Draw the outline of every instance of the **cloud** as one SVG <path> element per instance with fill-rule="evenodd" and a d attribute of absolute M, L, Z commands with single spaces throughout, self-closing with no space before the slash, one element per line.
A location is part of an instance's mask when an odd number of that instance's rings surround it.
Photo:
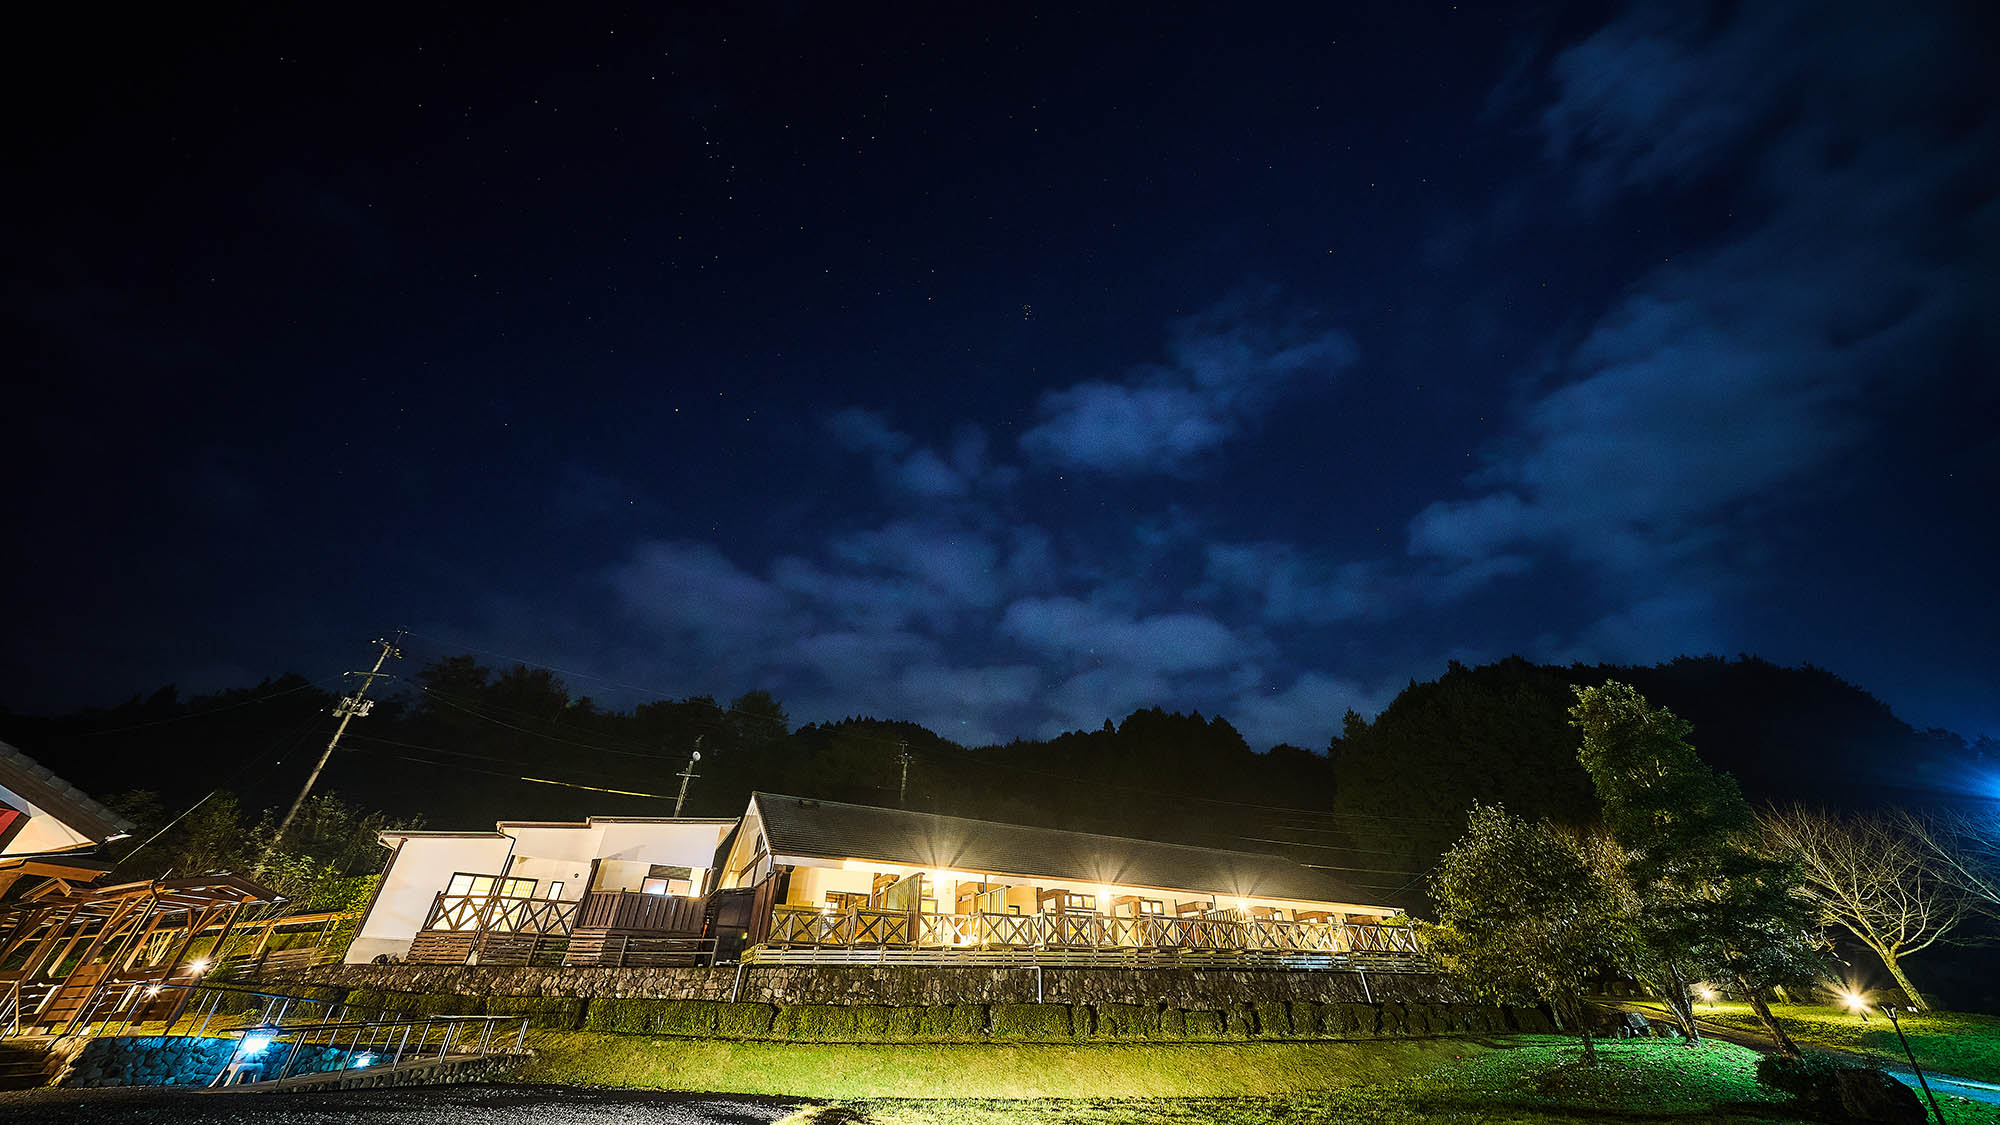
<path fill-rule="evenodd" d="M 1720 174 L 1721 161 L 1753 136 L 1758 142 L 1742 177 L 1741 222 L 1713 243 L 1654 266 L 1605 311 L 1563 362 L 1557 383 L 1529 395 L 1512 434 L 1470 479 L 1475 495 L 1430 503 L 1409 524 L 1408 550 L 1414 558 L 1466 562 L 1553 551 L 1584 563 L 1602 586 L 1652 598 L 1660 583 L 1724 585 L 1728 546 L 1805 497 L 1823 495 L 1858 450 L 1888 439 L 1874 408 L 1952 370 L 1946 342 L 1979 331 L 1982 265 L 1998 252 L 1977 179 L 1992 170 L 1994 126 L 1934 130 L 1916 110 L 1941 96 L 1938 76 L 1913 63 L 1944 29 L 1906 14 L 1853 8 L 1805 27 L 1767 7 L 1749 6 L 1721 26 L 1664 23 L 1645 8 L 1561 54 L 1553 65 L 1558 99 L 1541 115 L 1552 153 L 1611 183 L 1640 186 Z M 1665 634 L 1651 627 L 1666 609 L 1688 616 L 1717 609 L 1670 598 L 1603 619 L 1597 642 L 1635 646 L 1615 656 L 1662 655 L 1667 635 L 1705 636 L 1686 622 Z M 1866 64 L 1871 41 L 1903 65 Z"/>
<path fill-rule="evenodd" d="M 1326 741 L 1342 729 L 1342 719 L 1349 709 L 1365 715 L 1379 711 L 1395 693 L 1395 688 L 1369 690 L 1354 680 L 1312 671 L 1301 673 L 1282 691 L 1261 686 L 1238 693 L 1230 703 L 1229 717 L 1253 747 L 1266 747 L 1287 741 L 1314 749 L 1323 749 Z"/>
<path fill-rule="evenodd" d="M 1356 348 L 1344 332 L 1306 328 L 1302 322 L 1275 327 L 1268 312 L 1233 301 L 1176 326 L 1170 334 L 1167 363 L 1141 369 L 1124 381 L 1093 380 L 1044 393 L 1037 406 L 1038 423 L 1021 436 L 1021 448 L 1030 460 L 1044 465 L 1125 475 L 1186 470 L 1191 461 L 1228 441 L 1285 395 L 1354 363 Z"/>
<path fill-rule="evenodd" d="M 1172 673 L 1219 667 L 1243 655 L 1244 645 L 1231 630 L 1211 617 L 1181 611 L 1140 617 L 1069 597 L 1021 599 L 1008 606 L 999 626 L 1003 633 L 1044 652 L 1096 663 L 1114 663 L 1152 673 Z"/>
<path fill-rule="evenodd" d="M 912 444 L 911 438 L 892 427 L 884 413 L 851 406 L 828 415 L 824 423 L 829 433 L 845 448 L 851 451 L 879 456 L 892 457 L 900 454 Z"/>
<path fill-rule="evenodd" d="M 851 406 L 828 415 L 822 425 L 843 449 L 870 457 L 876 473 L 893 498 L 921 505 L 937 501 L 974 498 L 978 493 L 1001 494 L 1018 476 L 1018 469 L 989 462 L 987 435 L 978 427 L 966 423 L 956 428 L 950 449 L 942 454 L 894 427 L 886 414 Z"/>

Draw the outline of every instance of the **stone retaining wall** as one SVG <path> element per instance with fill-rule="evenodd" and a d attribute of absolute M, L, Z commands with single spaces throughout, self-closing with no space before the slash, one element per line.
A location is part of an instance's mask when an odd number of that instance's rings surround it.
<path fill-rule="evenodd" d="M 473 996 L 495 996 L 728 1000 L 782 1004 L 863 1004 L 929 1006 L 968 1003 L 1170 1004 L 1185 1007 L 1218 1007 L 1247 1002 L 1362 1002 L 1463 1003 L 1472 999 L 1436 974 L 1365 974 L 1336 971 L 1145 969 L 1000 968 L 909 966 L 742 966 L 739 988 L 738 967 L 590 968 L 395 965 L 326 965 L 289 975 L 288 982 L 351 989 Z"/>

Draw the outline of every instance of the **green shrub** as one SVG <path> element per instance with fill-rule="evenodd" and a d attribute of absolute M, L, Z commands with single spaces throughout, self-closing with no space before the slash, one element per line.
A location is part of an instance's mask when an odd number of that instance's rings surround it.
<path fill-rule="evenodd" d="M 1109 1003 L 1098 1007 L 1094 1033 L 1096 1037 L 1123 1040 L 1140 1040 L 1160 1037 L 1161 1013 L 1153 1007 L 1135 1004 Z"/>
<path fill-rule="evenodd" d="M 1293 1035 L 1300 1038 L 1317 1037 L 1327 1034 L 1327 1029 L 1324 1024 L 1325 1010 L 1326 1006 L 1316 1002 L 1304 1001 L 1293 1001 L 1288 1006 L 1288 1015 Z"/>
<path fill-rule="evenodd" d="M 1075 1037 L 1071 1006 L 1056 1004 L 996 1004 L 991 1007 L 993 1038 L 1050 1042 L 1068 1040 Z"/>
<path fill-rule="evenodd" d="M 901 1010 L 916 1014 L 917 1020 L 915 1036 L 925 1040 L 940 1041 L 960 1041 L 977 1040 L 986 1037 L 986 1007 L 976 1004 L 957 1004 L 905 1009 Z"/>
<path fill-rule="evenodd" d="M 1206 1010 L 1187 1010 L 1183 1013 L 1185 1024 L 1185 1038 L 1192 1040 L 1212 1040 L 1224 1038 L 1225 1029 L 1225 1016 L 1223 1012 Z"/>
<path fill-rule="evenodd" d="M 922 1041 L 927 1038 L 924 1031 L 924 1019 L 927 1007 L 893 1007 L 889 1011 L 885 1041 L 898 1043 Z"/>
<path fill-rule="evenodd" d="M 485 998 L 484 1014 L 496 1016 L 528 1016 L 530 1027 L 558 1030 L 575 1030 L 583 1023 L 585 1003 L 582 999 L 566 997 L 540 997 L 494 996 Z"/>
<path fill-rule="evenodd" d="M 761 1037 L 767 1035 L 771 1030 L 777 1010 L 774 1004 L 763 1003 L 727 1003 L 719 1006 L 717 1014 L 716 1034 L 729 1037 Z"/>
<path fill-rule="evenodd" d="M 1331 1031 L 1341 1035 L 1353 1036 L 1378 1034 L 1381 1027 L 1381 1011 L 1375 1005 L 1357 1002 L 1345 1002 L 1330 1006 L 1329 1018 Z"/>
<path fill-rule="evenodd" d="M 1506 1014 L 1514 1030 L 1525 1033 L 1552 1033 L 1557 1030 L 1553 1021 L 1548 1012 L 1544 1008 L 1522 1005 L 1507 1006 Z"/>
<path fill-rule="evenodd" d="M 1232 1039 L 1246 1039 L 1254 1037 L 1258 1033 L 1257 1015 L 1254 1009 L 1247 1003 L 1232 1004 L 1225 1012 L 1225 1037 Z"/>
<path fill-rule="evenodd" d="M 1163 1039 L 1188 1039 L 1188 1030 L 1186 1014 L 1183 1010 L 1175 1008 L 1162 1009 L 1159 1016 L 1158 1036 Z"/>
<path fill-rule="evenodd" d="M 859 1039 L 858 1019 L 854 1008 L 836 1005 L 788 1005 L 781 1007 L 773 1025 L 774 1033 L 780 1038 L 810 1042 L 853 1042 Z"/>
<path fill-rule="evenodd" d="M 647 1001 L 653 1006 L 649 1014 L 647 1032 L 659 1034 L 704 1037 L 715 1035 L 721 1002 L 696 1000 Z"/>
<path fill-rule="evenodd" d="M 1841 1071 L 1860 1068 L 1855 1063 L 1825 1051 L 1806 1051 L 1800 1057 L 1766 1056 L 1759 1060 L 1755 1069 L 1758 1083 L 1790 1096 L 1799 1109 L 1816 1117 L 1837 1120 L 1847 1117 L 1840 1092 L 1839 1075 Z"/>
<path fill-rule="evenodd" d="M 1256 1033 L 1264 1038 L 1287 1039 L 1295 1037 L 1296 1030 L 1290 1004 L 1282 1001 L 1261 1001 L 1254 1004 Z M 1310 1033 L 1310 1022 L 1306 1030 Z"/>
<path fill-rule="evenodd" d="M 1409 1013 L 1408 1006 L 1402 1002 L 1390 1001 L 1379 1005 L 1379 1021 L 1376 1031 L 1378 1035 L 1399 1036 L 1409 1034 Z"/>
<path fill-rule="evenodd" d="M 1088 1038 L 1095 1034 L 1097 1019 L 1094 1007 L 1086 1004 L 1071 1005 L 1071 1019 L 1072 1037 L 1078 1039 Z"/>
<path fill-rule="evenodd" d="M 859 1042 L 883 1042 L 891 1040 L 894 1008 L 883 1005 L 856 1005 L 851 1007 L 854 1019 L 854 1034 Z"/>

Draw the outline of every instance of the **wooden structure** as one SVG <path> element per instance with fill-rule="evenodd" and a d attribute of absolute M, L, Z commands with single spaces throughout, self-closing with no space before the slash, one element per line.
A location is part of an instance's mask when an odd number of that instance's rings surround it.
<path fill-rule="evenodd" d="M 418 932 L 405 959 L 412 963 L 439 964 L 617 966 L 692 964 L 704 961 L 712 950 L 713 935 L 709 933 L 707 898 L 622 891 L 591 892 L 577 900 L 551 900 L 502 895 L 437 895 L 424 927 Z"/>
<path fill-rule="evenodd" d="M 99 881 L 108 871 L 111 864 L 93 854 L 103 844 L 127 837 L 132 825 L 5 742 L 0 742 L 0 900 L 15 899 L 54 883 L 60 892 Z"/>
<path fill-rule="evenodd" d="M 1335 877 L 1283 857 L 757 793 L 720 868 L 730 874 L 724 885 L 753 889 L 771 901 L 771 917 L 743 959 L 756 962 L 1178 965 L 1401 968 L 1423 963 L 1413 928 L 1388 922 L 1394 908 L 1354 901 Z"/>
<path fill-rule="evenodd" d="M 95 1020 L 114 1018 L 159 1019 L 186 995 L 186 989 L 164 986 L 194 983 L 210 968 L 206 955 L 222 947 L 245 908 L 275 900 L 274 892 L 238 875 L 222 873 L 195 878 L 144 881 L 84 890 L 51 882 L 29 898 L 8 903 L 0 911 L 0 1034 L 37 1028 L 62 1032 Z M 199 950 L 196 942 L 211 930 L 217 935 Z"/>

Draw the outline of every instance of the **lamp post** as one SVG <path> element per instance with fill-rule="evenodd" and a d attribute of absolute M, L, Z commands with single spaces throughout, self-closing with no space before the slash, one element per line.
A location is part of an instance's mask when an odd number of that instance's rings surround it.
<path fill-rule="evenodd" d="M 1945 1119 L 1937 1102 L 1902 1030 L 1894 1005 L 1885 1003 L 1880 1006 L 1891 1021 L 1924 1093 L 1940 1125 L 1944 1125 Z"/>

